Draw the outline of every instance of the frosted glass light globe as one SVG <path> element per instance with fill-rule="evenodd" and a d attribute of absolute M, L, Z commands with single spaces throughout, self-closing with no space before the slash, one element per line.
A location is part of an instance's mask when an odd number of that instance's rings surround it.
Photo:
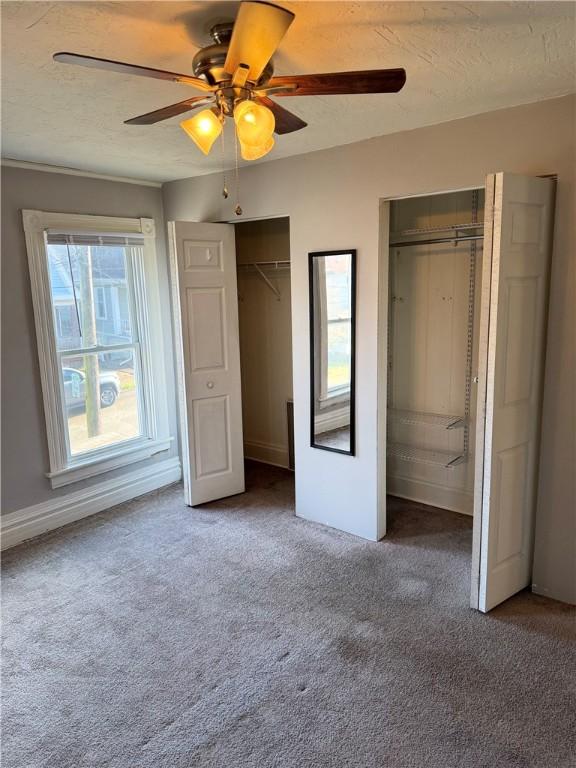
<path fill-rule="evenodd" d="M 246 160 L 255 160 L 264 156 L 273 148 L 275 141 L 272 135 L 265 144 L 255 147 L 246 145 L 240 142 L 242 158 Z"/>
<path fill-rule="evenodd" d="M 241 143 L 247 147 L 264 147 L 273 135 L 275 127 L 275 121 L 274 114 L 266 107 L 250 100 L 245 100 L 236 105 L 234 112 L 234 118 L 236 125 L 238 137 Z"/>
<path fill-rule="evenodd" d="M 208 154 L 216 138 L 222 133 L 222 123 L 215 112 L 209 108 L 200 112 L 192 118 L 185 120 L 180 123 L 181 127 L 196 144 L 206 156 Z"/>

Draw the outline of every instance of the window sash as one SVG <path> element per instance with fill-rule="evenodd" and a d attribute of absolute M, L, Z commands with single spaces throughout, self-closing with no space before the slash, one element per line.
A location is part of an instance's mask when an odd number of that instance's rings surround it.
<path fill-rule="evenodd" d="M 63 412 L 63 425 L 67 456 L 68 457 L 67 466 L 73 466 L 77 464 L 83 465 L 89 461 L 107 457 L 111 453 L 124 447 L 138 444 L 147 439 L 148 429 L 148 416 L 143 394 L 143 377 L 142 362 L 140 352 L 140 344 L 136 342 L 125 346 L 101 347 L 97 349 L 91 348 L 84 348 L 71 351 L 65 350 L 57 351 L 59 362 L 61 399 Z M 70 435 L 68 426 L 63 371 L 63 358 L 91 354 L 99 354 L 103 352 L 120 352 L 129 350 L 132 354 L 134 362 L 134 375 L 136 383 L 139 434 L 131 438 L 117 441 L 106 446 L 72 454 L 70 443 Z"/>
<path fill-rule="evenodd" d="M 58 359 L 60 394 L 60 414 L 66 454 L 66 467 L 107 456 L 111 452 L 123 446 L 136 444 L 150 438 L 149 431 L 148 406 L 144 384 L 144 380 L 147 375 L 143 363 L 139 338 L 139 315 L 134 287 L 135 275 L 135 261 L 141 267 L 143 252 L 140 241 L 136 246 L 114 243 L 125 249 L 125 260 L 129 318 L 131 325 L 132 342 L 110 345 L 81 346 L 71 350 L 58 348 L 55 324 L 54 348 L 53 353 Z M 67 357 L 82 356 L 89 354 L 114 353 L 129 349 L 132 350 L 135 372 L 139 426 L 139 434 L 132 438 L 115 442 L 103 447 L 72 454 L 62 370 L 63 366 L 62 359 Z M 97 285 L 94 289 L 96 305 L 98 301 L 97 292 L 102 287 Z M 56 323 L 55 308 L 51 297 L 54 323 Z M 98 245 L 111 243 L 92 243 L 83 243 L 83 245 Z M 49 236 L 46 245 L 53 244 Z M 48 266 L 48 252 L 46 248 L 46 263 Z M 97 238 L 92 234 L 89 239 L 94 240 Z M 143 273 L 140 278 L 144 281 Z"/>
<path fill-rule="evenodd" d="M 137 315 L 136 311 L 134 285 L 135 280 L 134 267 L 135 260 L 143 270 L 143 260 L 144 250 L 142 241 L 136 239 L 131 246 L 121 242 L 113 242 L 97 243 L 94 235 L 90 235 L 92 242 L 81 244 L 94 246 L 101 245 L 114 245 L 124 248 L 125 258 L 128 314 L 128 325 L 132 341 L 138 340 Z M 106 296 L 105 286 L 99 285 L 93 287 L 93 296 L 96 319 L 101 320 L 108 320 L 108 310 L 113 300 L 111 296 Z M 54 317 L 54 329 L 58 328 L 56 316 L 57 312 L 57 306 L 52 299 L 50 272 L 48 264 L 48 250 L 46 247 L 46 267 L 48 274 L 48 283 L 52 313 Z M 82 327 L 79 316 L 76 292 L 74 292 L 74 303 L 72 307 L 78 318 L 78 328 L 81 339 L 82 337 Z M 47 236 L 45 242 L 46 246 L 57 244 L 71 244 L 78 245 L 78 243 L 55 242 Z M 105 308 L 105 316 L 100 316 L 99 312 L 100 294 Z M 58 335 L 55 329 L 55 345 L 58 350 Z M 127 342 L 121 341 L 118 346 L 124 346 Z M 71 270 L 70 278 L 73 282 L 74 278 Z M 58 235 L 63 239 L 66 235 Z"/>
<path fill-rule="evenodd" d="M 350 392 L 350 384 L 341 384 L 330 386 L 328 386 L 329 369 L 328 360 L 326 361 L 326 391 L 329 397 L 335 394 L 342 394 Z M 327 321 L 327 327 L 345 324 L 351 325 L 351 316 L 349 317 L 338 317 Z M 328 338 L 328 333 L 326 335 Z"/>

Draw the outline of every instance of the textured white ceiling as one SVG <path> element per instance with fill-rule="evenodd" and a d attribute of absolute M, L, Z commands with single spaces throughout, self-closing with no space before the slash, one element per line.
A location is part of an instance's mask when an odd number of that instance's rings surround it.
<path fill-rule="evenodd" d="M 403 66 L 407 71 L 407 84 L 399 94 L 289 98 L 281 102 L 309 123 L 305 130 L 279 138 L 269 159 L 289 156 L 505 107 L 559 96 L 576 91 L 575 56 L 575 4 L 571 2 L 283 2 L 297 15 L 275 59 L 276 74 L 323 72 Z M 208 43 L 207 30 L 214 22 L 233 17 L 238 3 L 224 2 L 2 2 L 2 156 L 124 176 L 161 181 L 213 172 L 222 168 L 223 158 L 219 150 L 204 158 L 178 126 L 180 117 L 152 126 L 125 126 L 122 120 L 181 100 L 198 93 L 186 86 L 56 64 L 50 59 L 54 51 L 65 50 L 183 72 L 191 72 L 191 59 L 198 48 Z M 228 134 L 225 165 L 233 164 L 233 140 Z"/>

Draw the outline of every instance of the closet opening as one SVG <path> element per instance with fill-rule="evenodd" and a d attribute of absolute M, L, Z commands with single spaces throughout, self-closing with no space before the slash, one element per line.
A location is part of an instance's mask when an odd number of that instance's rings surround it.
<path fill-rule="evenodd" d="M 472 516 L 474 493 L 474 460 L 478 335 L 483 247 L 484 189 L 475 189 L 389 201 L 389 257 L 387 351 L 386 486 L 388 513 L 404 515 L 424 506 Z M 450 526 L 451 515 L 440 514 L 435 517 L 434 530 L 443 525 Z"/>
<path fill-rule="evenodd" d="M 290 249 L 290 225 L 288 217 L 234 223 L 236 247 L 243 432 L 245 459 L 294 471 L 294 463 L 291 292 Z M 266 473 L 252 471 L 247 477 L 267 477 Z"/>

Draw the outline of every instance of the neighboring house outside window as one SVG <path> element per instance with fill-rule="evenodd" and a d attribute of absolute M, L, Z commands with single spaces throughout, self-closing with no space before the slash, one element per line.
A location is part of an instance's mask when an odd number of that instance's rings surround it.
<path fill-rule="evenodd" d="M 75 310 L 73 306 L 66 305 L 64 306 L 56 304 L 55 309 L 57 325 L 57 332 L 60 338 L 65 338 L 73 336 L 73 329 L 76 319 Z"/>
<path fill-rule="evenodd" d="M 94 291 L 95 289 L 96 303 L 96 318 L 99 320 L 106 320 L 108 316 L 107 310 L 106 299 L 106 289 L 104 286 L 100 286 L 96 285 Z"/>
<path fill-rule="evenodd" d="M 32 282 L 50 454 L 50 477 L 54 487 L 148 457 L 169 447 L 163 352 L 154 243 L 154 228 L 152 220 L 120 219 L 24 211 L 24 219 Z"/>

